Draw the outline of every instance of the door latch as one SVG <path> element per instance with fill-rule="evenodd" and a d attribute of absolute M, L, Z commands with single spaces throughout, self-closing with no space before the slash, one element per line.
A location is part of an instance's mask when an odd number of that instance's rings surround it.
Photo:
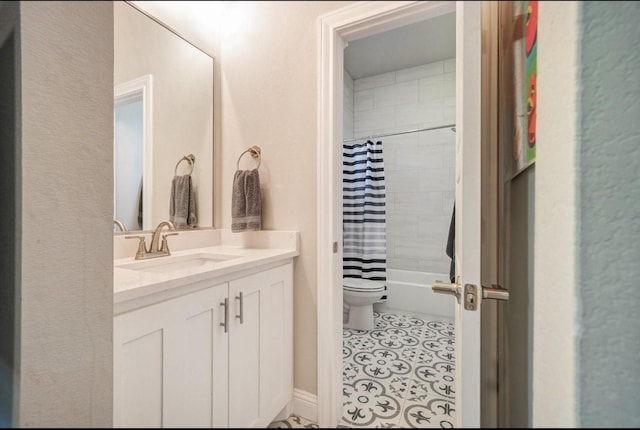
<path fill-rule="evenodd" d="M 449 294 L 455 296 L 458 303 L 460 303 L 460 297 L 461 293 L 460 292 L 461 288 L 459 284 L 455 283 L 446 283 L 439 281 L 437 281 L 432 284 L 432 290 L 436 293 L 445 294 Z"/>
<path fill-rule="evenodd" d="M 448 294 L 455 296 L 459 304 L 462 296 L 465 310 L 474 311 L 478 309 L 478 287 L 473 284 L 465 284 L 463 288 L 459 283 L 444 283 L 440 281 L 435 281 L 432 286 L 433 291 L 437 293 Z M 487 287 L 482 287 L 482 299 L 489 299 L 505 301 L 509 299 L 509 291 L 494 284 L 491 288 Z"/>
<path fill-rule="evenodd" d="M 492 284 L 492 287 L 481 287 L 482 291 L 482 299 L 487 299 L 505 301 L 509 301 L 509 291 L 496 284 Z M 464 290 L 464 297 L 465 299 L 464 306 L 466 310 L 477 310 L 478 305 L 477 286 L 470 284 L 466 284 Z"/>

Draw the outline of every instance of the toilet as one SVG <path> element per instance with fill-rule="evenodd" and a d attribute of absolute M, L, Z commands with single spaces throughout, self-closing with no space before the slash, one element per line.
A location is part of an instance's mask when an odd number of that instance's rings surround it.
<path fill-rule="evenodd" d="M 343 327 L 360 330 L 369 330 L 374 328 L 373 304 L 379 301 L 386 294 L 385 287 L 383 282 L 359 278 L 343 278 L 343 300 L 345 304 L 349 306 L 349 312 L 348 319 Z"/>

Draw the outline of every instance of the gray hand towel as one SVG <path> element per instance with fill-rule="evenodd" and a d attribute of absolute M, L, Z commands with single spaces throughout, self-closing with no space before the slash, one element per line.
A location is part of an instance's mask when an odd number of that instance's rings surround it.
<path fill-rule="evenodd" d="M 176 228 L 192 228 L 197 227 L 197 223 L 195 199 L 192 183 L 191 175 L 184 175 L 182 176 L 174 176 L 171 187 L 170 206 L 170 221 L 173 222 Z"/>
<path fill-rule="evenodd" d="M 257 169 L 251 170 L 237 170 L 234 175 L 232 194 L 232 224 L 231 228 L 232 232 L 253 231 L 261 230 L 261 196 L 259 175 Z"/>

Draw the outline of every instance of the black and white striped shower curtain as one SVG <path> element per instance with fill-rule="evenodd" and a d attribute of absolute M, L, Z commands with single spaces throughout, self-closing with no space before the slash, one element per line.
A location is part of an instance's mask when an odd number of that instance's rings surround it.
<path fill-rule="evenodd" d="M 351 145 L 343 145 L 343 276 L 381 281 L 386 281 L 386 219 L 385 178 L 383 157 L 382 142 L 368 142 Z"/>

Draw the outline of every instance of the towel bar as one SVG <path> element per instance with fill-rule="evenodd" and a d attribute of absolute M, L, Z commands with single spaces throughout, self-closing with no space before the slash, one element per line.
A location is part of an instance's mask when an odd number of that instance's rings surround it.
<path fill-rule="evenodd" d="M 239 164 L 240 160 L 245 153 L 249 152 L 251 156 L 255 159 L 256 157 L 258 160 L 258 165 L 256 169 L 260 167 L 261 157 L 260 159 L 261 154 L 261 150 L 260 147 L 254 145 L 243 152 L 240 155 L 237 161 L 237 170 L 239 170 Z"/>
<path fill-rule="evenodd" d="M 179 165 L 183 160 L 187 161 L 190 167 L 190 169 L 189 173 L 190 175 L 193 171 L 195 160 L 195 156 L 192 154 L 188 154 L 180 159 L 177 163 L 174 170 L 174 176 L 177 176 L 177 169 Z"/>

